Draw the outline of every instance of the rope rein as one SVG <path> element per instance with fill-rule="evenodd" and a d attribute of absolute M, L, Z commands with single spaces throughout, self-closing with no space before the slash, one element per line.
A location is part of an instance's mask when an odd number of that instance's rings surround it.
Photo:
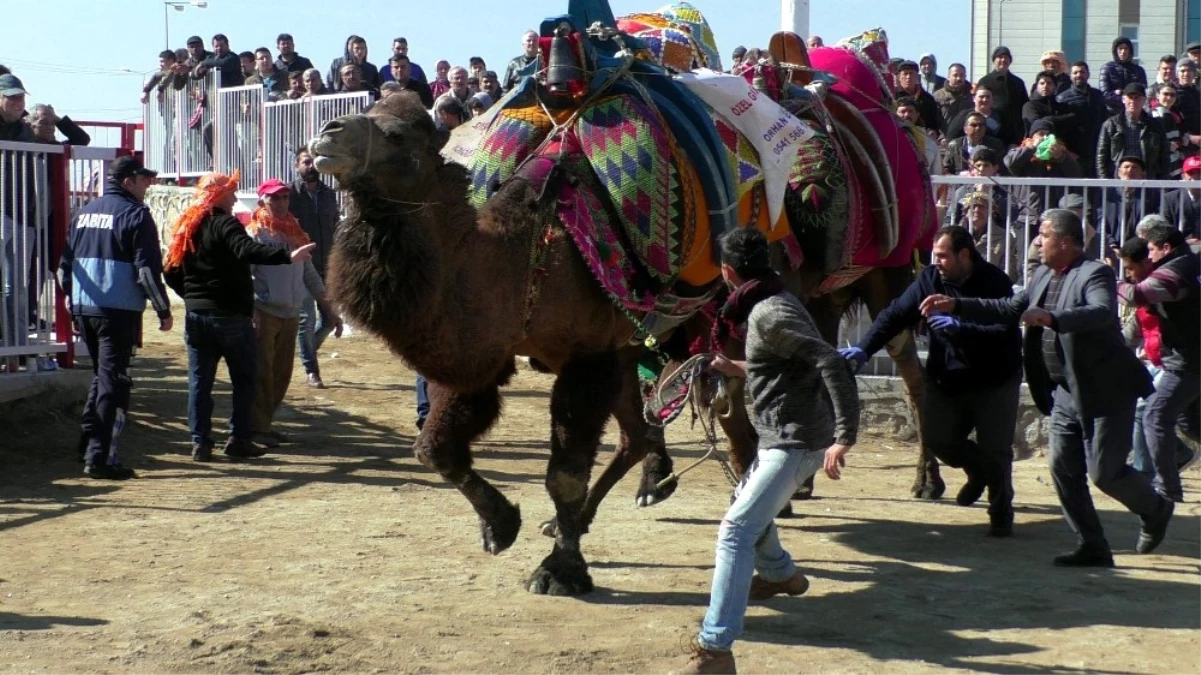
<path fill-rule="evenodd" d="M 714 371 L 710 371 L 708 365 L 715 356 L 710 353 L 701 353 L 691 357 L 669 375 L 661 376 L 658 382 L 651 390 L 644 403 L 644 418 L 649 423 L 663 428 L 679 417 L 686 405 L 691 409 L 693 429 L 699 418 L 707 447 L 706 453 L 696 461 L 678 472 L 674 472 L 656 484 L 656 490 L 677 482 L 680 477 L 711 458 L 717 460 L 731 486 L 737 486 L 738 479 L 729 462 L 727 453 L 718 448 L 719 441 L 716 429 L 716 402 L 728 396 L 722 376 Z M 706 378 L 712 378 L 712 386 L 706 387 Z M 713 393 L 707 398 L 704 392 L 707 388 Z"/>

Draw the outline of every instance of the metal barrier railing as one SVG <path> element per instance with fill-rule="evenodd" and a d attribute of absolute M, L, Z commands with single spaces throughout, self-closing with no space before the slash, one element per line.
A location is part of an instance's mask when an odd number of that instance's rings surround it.
<path fill-rule="evenodd" d="M 143 137 L 145 162 L 147 167 L 160 173 L 161 178 L 176 180 L 203 175 L 213 168 L 212 156 L 214 108 L 220 86 L 220 72 L 212 69 L 202 78 L 190 81 L 187 86 L 179 90 L 154 91 L 143 109 Z"/>
<path fill-rule="evenodd" d="M 52 272 L 65 235 L 68 208 L 63 190 L 54 190 L 53 185 L 65 183 L 65 164 L 71 149 L 60 145 L 0 142 L 0 306 L 0 374 L 33 369 L 49 369 L 57 366 L 48 356 L 68 353 L 69 317 L 64 319 L 62 298 L 56 289 Z"/>
<path fill-rule="evenodd" d="M 103 194 L 107 175 L 110 165 L 117 157 L 128 154 L 128 150 L 111 147 L 72 147 L 67 164 L 68 197 L 70 210 L 68 220 L 72 220 L 82 207 Z"/>
<path fill-rule="evenodd" d="M 368 92 L 358 92 L 326 95 L 313 98 L 268 102 L 263 105 L 264 121 L 263 178 L 276 178 L 287 181 L 294 173 L 296 152 L 304 147 L 326 122 L 341 116 L 361 112 L 371 104 L 372 98 Z M 331 184 L 330 179 L 323 174 L 322 181 Z"/>
<path fill-rule="evenodd" d="M 244 191 L 256 191 L 263 179 L 263 151 L 262 147 L 263 125 L 264 88 L 260 85 L 223 88 L 217 92 L 215 112 L 214 141 L 215 154 L 214 170 L 231 175 L 235 169 L 241 172 L 240 189 Z"/>
<path fill-rule="evenodd" d="M 1078 194 L 1083 200 L 1086 229 L 1086 254 L 1095 259 L 1105 259 L 1120 269 L 1120 262 L 1110 249 L 1132 235 L 1142 216 L 1163 212 L 1171 199 L 1182 201 L 1189 198 L 1181 189 L 1196 185 L 1181 181 L 1134 181 L 1086 179 L 1061 179 L 965 176 L 935 176 L 932 180 L 938 199 L 940 224 L 974 226 L 978 241 L 977 247 L 982 257 L 1006 271 L 1017 286 L 1024 286 L 1040 264 L 1036 242 L 1041 212 L 1058 206 L 1060 198 L 1067 194 Z M 856 345 L 870 327 L 871 320 L 866 308 L 858 307 L 841 320 L 839 333 L 839 346 Z M 988 198 L 987 221 L 980 223 L 971 222 L 963 208 L 957 208 L 958 199 L 980 188 Z M 895 366 L 885 353 L 878 354 L 860 371 L 860 375 L 897 376 Z M 1183 222 L 1184 208 L 1179 208 L 1176 226 L 1182 229 L 1190 226 L 1201 230 L 1201 224 Z M 918 349 L 924 359 L 926 344 L 925 337 L 918 337 Z"/>
<path fill-rule="evenodd" d="M 144 146 L 143 129 L 143 123 L 77 120 L 76 124 L 88 132 L 91 138 L 90 147 L 107 148 L 124 148 L 132 150 L 142 150 Z"/>

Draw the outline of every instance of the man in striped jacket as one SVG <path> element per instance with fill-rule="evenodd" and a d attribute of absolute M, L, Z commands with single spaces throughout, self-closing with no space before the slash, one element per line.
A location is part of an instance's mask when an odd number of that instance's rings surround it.
<path fill-rule="evenodd" d="M 1154 269 L 1147 278 L 1136 283 L 1119 283 L 1117 290 L 1118 301 L 1123 305 L 1150 308 L 1160 319 L 1160 347 L 1163 369 L 1153 394 L 1147 399 L 1143 420 L 1148 449 L 1155 469 L 1154 488 L 1164 496 L 1176 502 L 1183 502 L 1182 488 L 1176 458 L 1176 422 L 1183 413 L 1190 422 L 1186 433 L 1196 438 L 1197 405 L 1201 394 L 1201 306 L 1199 302 L 1201 261 L 1188 247 L 1183 234 L 1160 216 L 1147 218 L 1150 222 L 1143 234 Z"/>
<path fill-rule="evenodd" d="M 162 278 L 162 258 L 157 228 L 143 198 L 157 175 L 132 157 L 121 157 L 111 164 L 104 195 L 85 206 L 76 218 L 70 240 L 59 264 L 60 282 L 69 300 L 76 326 L 83 335 L 95 375 L 83 413 L 81 446 L 86 440 L 85 474 L 93 478 L 121 480 L 136 477 L 133 471 L 118 462 L 116 446 L 130 400 L 131 380 L 127 372 L 148 298 L 159 318 L 159 330 L 170 331 L 172 318 Z"/>

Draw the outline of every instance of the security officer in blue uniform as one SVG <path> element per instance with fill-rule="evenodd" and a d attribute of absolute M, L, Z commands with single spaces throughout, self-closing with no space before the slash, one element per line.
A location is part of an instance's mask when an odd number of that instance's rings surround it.
<path fill-rule="evenodd" d="M 93 364 L 94 377 L 83 414 L 81 443 L 86 440 L 84 473 L 92 478 L 120 480 L 136 477 L 134 471 L 119 464 L 116 449 L 130 399 L 131 380 L 127 372 L 148 298 L 158 316 L 160 331 L 170 331 L 173 321 L 162 277 L 162 255 L 157 227 L 143 199 L 157 176 L 134 157 L 122 157 L 111 163 L 104 195 L 85 206 L 74 220 L 71 236 L 59 266 L 59 281 L 68 297 L 76 327 L 83 336 Z"/>

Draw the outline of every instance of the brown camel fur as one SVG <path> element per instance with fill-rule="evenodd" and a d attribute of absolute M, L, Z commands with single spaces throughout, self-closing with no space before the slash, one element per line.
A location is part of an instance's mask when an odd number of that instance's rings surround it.
<path fill-rule="evenodd" d="M 500 415 L 499 389 L 513 375 L 515 354 L 539 360 L 557 375 L 551 396 L 551 455 L 546 481 L 559 524 L 553 549 L 525 584 L 532 593 L 586 594 L 593 586 L 578 543 L 585 527 L 582 515 L 599 440 L 610 414 L 615 414 L 622 429 L 620 455 L 639 458 L 619 468 L 622 474 L 654 444 L 662 445 L 662 430 L 652 429 L 642 418 L 635 367 L 641 347 L 627 347 L 635 329 L 603 294 L 566 235 L 531 185 L 519 179 L 509 181 L 478 214 L 467 202 L 468 177 L 463 167 L 445 163 L 438 154 L 432 120 L 412 96 L 387 96 L 365 115 L 350 115 L 329 123 L 310 144 L 319 171 L 334 175 L 353 198 L 353 206 L 338 233 L 330 265 L 330 291 L 355 324 L 376 335 L 429 381 L 431 411 L 413 450 L 420 461 L 456 486 L 478 512 L 485 550 L 496 555 L 513 544 L 521 524 L 520 511 L 472 468 L 470 443 L 488 430 Z M 527 313 L 526 299 L 531 287 L 531 252 L 551 228 L 543 263 L 547 275 L 536 284 L 537 299 Z"/>
<path fill-rule="evenodd" d="M 551 457 L 545 485 L 556 507 L 553 549 L 525 584 L 532 593 L 583 594 L 593 587 L 579 544 L 605 494 L 632 466 L 645 458 L 639 505 L 664 500 L 676 486 L 655 489 L 656 482 L 672 472 L 661 429 L 645 423 L 635 364 L 643 348 L 627 346 L 636 330 L 602 293 L 550 209 L 536 187 L 519 178 L 508 180 L 478 213 L 467 204 L 468 178 L 463 167 L 445 163 L 438 154 L 435 129 L 426 111 L 405 95 L 386 97 L 365 115 L 350 115 L 329 123 L 310 145 L 318 170 L 333 175 L 353 199 L 350 213 L 339 231 L 330 266 L 330 290 L 355 324 L 382 338 L 389 347 L 429 380 L 431 412 L 413 450 L 420 461 L 456 486 L 478 512 L 485 551 L 497 554 L 513 544 L 521 523 L 519 510 L 472 468 L 470 444 L 494 424 L 501 410 L 499 390 L 514 373 L 513 358 L 521 354 L 546 365 L 557 377 L 551 395 Z M 590 491 L 589 480 L 600 437 L 611 413 L 621 428 L 621 441 L 610 463 Z M 726 425 L 741 464 L 755 446 L 741 404 Z M 543 279 L 531 274 L 532 251 L 546 238 Z M 832 340 L 843 307 L 830 300 L 829 320 L 818 323 Z M 815 288 L 792 274 L 790 289 Z M 921 375 L 911 339 L 908 348 L 918 381 Z M 881 294 L 899 294 L 894 286 L 884 286 Z M 592 175 L 573 177 L 592 184 Z M 872 307 L 871 293 L 862 296 Z"/>

